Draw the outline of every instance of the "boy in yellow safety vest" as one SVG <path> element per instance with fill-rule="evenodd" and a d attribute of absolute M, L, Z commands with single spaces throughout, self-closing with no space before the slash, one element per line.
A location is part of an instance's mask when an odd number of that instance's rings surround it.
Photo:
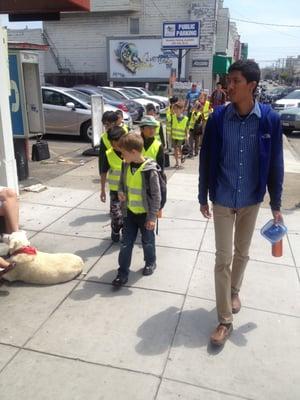
<path fill-rule="evenodd" d="M 202 92 L 199 97 L 200 108 L 202 119 L 202 130 L 203 134 L 200 137 L 200 147 L 202 144 L 202 142 L 206 126 L 209 116 L 213 111 L 213 109 L 209 100 L 208 101 L 208 96 L 206 92 Z"/>
<path fill-rule="evenodd" d="M 158 122 L 153 116 L 146 116 L 141 120 L 140 125 L 141 135 L 143 139 L 144 143 L 143 155 L 156 161 L 161 168 L 162 172 L 164 169 L 164 151 L 162 143 L 158 140 L 155 134 Z"/>
<path fill-rule="evenodd" d="M 194 155 L 197 156 L 199 152 L 200 138 L 202 134 L 202 119 L 201 106 L 200 104 L 197 100 L 193 105 L 189 122 L 189 153 L 188 157 L 192 159 Z"/>
<path fill-rule="evenodd" d="M 187 140 L 188 126 L 188 117 L 183 115 L 184 106 L 180 103 L 176 103 L 173 107 L 172 124 L 171 134 L 174 151 L 175 161 L 176 161 L 175 168 L 181 168 L 184 161 L 182 154 L 182 147 L 183 143 Z"/>
<path fill-rule="evenodd" d="M 99 151 L 99 158 L 98 162 L 99 170 L 100 175 L 102 170 L 102 165 L 105 159 L 105 154 L 107 150 L 111 147 L 111 144 L 108 138 L 108 132 L 115 126 L 116 126 L 118 118 L 117 114 L 113 111 L 107 111 L 103 113 L 102 119 L 102 123 L 105 129 L 101 136 Z"/>
<path fill-rule="evenodd" d="M 122 110 L 119 109 L 115 111 L 116 115 L 117 115 L 118 119 L 116 123 L 116 126 L 118 126 L 124 129 L 124 130 L 127 134 L 129 132 L 129 128 L 128 127 L 124 122 L 124 116 Z"/>
<path fill-rule="evenodd" d="M 169 105 L 166 110 L 166 136 L 168 144 L 168 149 L 171 142 L 171 135 L 172 123 L 173 107 L 178 101 L 178 97 L 176 96 L 171 96 L 169 100 Z"/>
<path fill-rule="evenodd" d="M 152 103 L 150 103 L 146 105 L 146 116 L 151 116 L 156 119 L 157 123 L 155 127 L 155 138 L 159 141 L 160 141 L 164 149 L 165 145 L 165 141 L 162 123 L 159 121 L 155 107 Z"/>
<path fill-rule="evenodd" d="M 151 275 L 154 271 L 156 267 L 156 260 L 155 237 L 154 231 L 156 223 L 157 215 L 160 209 L 161 201 L 161 193 L 158 173 L 159 167 L 155 161 L 145 158 L 142 153 L 144 144 L 141 135 L 137 133 L 130 133 L 121 137 L 119 142 L 119 146 L 125 161 L 122 168 L 119 189 L 119 200 L 123 202 L 124 217 L 123 236 L 118 260 L 119 262 L 119 269 L 116 277 L 111 284 L 116 287 L 120 287 L 128 282 L 129 273 L 133 248 L 139 229 L 141 233 L 145 265 L 143 271 L 143 275 Z M 147 179 L 146 174 L 149 174 Z"/>
<path fill-rule="evenodd" d="M 105 188 L 107 180 L 109 185 L 110 201 L 111 231 L 111 238 L 113 242 L 118 242 L 120 239 L 120 234 L 123 224 L 123 219 L 121 207 L 121 204 L 118 198 L 118 190 L 123 159 L 118 144 L 121 137 L 125 135 L 125 131 L 120 127 L 115 126 L 108 131 L 108 139 L 111 145 L 111 147 L 105 152 L 105 156 L 103 157 L 102 166 L 100 177 L 101 186 L 100 197 L 101 201 L 106 203 L 106 188 Z"/>

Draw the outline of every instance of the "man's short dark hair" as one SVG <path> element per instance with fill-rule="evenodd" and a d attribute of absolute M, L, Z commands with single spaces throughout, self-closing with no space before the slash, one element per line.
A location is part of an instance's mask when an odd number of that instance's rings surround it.
<path fill-rule="evenodd" d="M 221 82 L 217 82 L 216 84 L 217 86 L 220 85 L 222 86 L 222 83 Z"/>
<path fill-rule="evenodd" d="M 112 123 L 117 122 L 118 118 L 117 114 L 113 111 L 107 111 L 103 113 L 102 119 L 102 123 Z"/>
<path fill-rule="evenodd" d="M 109 132 L 107 134 L 109 141 L 117 141 L 126 133 L 124 129 L 122 127 L 116 126 L 109 130 Z"/>
<path fill-rule="evenodd" d="M 146 111 L 147 113 L 153 111 L 156 113 L 156 110 L 154 105 L 152 104 L 154 103 L 148 103 L 146 106 Z"/>
<path fill-rule="evenodd" d="M 258 65 L 255 61 L 249 60 L 239 60 L 232 64 L 229 68 L 228 73 L 230 73 L 236 71 L 240 71 L 243 76 L 247 81 L 247 84 L 251 82 L 256 81 L 257 85 L 259 84 L 261 74 L 260 69 Z"/>

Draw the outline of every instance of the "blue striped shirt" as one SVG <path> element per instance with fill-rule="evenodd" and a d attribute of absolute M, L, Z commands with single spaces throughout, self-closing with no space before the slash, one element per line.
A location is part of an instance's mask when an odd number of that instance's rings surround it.
<path fill-rule="evenodd" d="M 257 203 L 257 188 L 259 184 L 259 149 L 258 136 L 259 120 L 261 117 L 261 112 L 258 103 L 256 102 L 251 112 L 244 118 L 240 116 L 232 103 L 227 107 L 224 117 L 223 134 L 223 138 L 216 190 L 216 203 L 225 207 L 234 208 L 240 208 L 249 206 Z"/>

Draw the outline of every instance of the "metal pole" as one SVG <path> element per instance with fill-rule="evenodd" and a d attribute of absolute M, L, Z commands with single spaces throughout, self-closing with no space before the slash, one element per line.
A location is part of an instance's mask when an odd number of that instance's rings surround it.
<path fill-rule="evenodd" d="M 10 82 L 8 66 L 8 57 L 7 34 L 6 29 L 0 26 L 0 80 L 1 84 L 0 101 L 0 185 L 13 188 L 18 194 L 18 181 L 15 156 L 14 153 L 13 139 L 11 119 L 9 100 L 10 92 Z"/>
<path fill-rule="evenodd" d="M 182 65 L 182 49 L 179 49 L 178 58 L 178 82 L 180 82 L 181 75 Z"/>

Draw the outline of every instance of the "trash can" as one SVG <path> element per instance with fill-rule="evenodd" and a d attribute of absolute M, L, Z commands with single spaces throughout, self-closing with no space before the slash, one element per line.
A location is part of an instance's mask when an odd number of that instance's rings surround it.
<path fill-rule="evenodd" d="M 21 139 L 14 138 L 14 144 L 15 156 L 17 167 L 17 173 L 19 181 L 21 181 L 27 179 L 29 175 L 28 159 L 27 154 L 27 139 Z"/>

